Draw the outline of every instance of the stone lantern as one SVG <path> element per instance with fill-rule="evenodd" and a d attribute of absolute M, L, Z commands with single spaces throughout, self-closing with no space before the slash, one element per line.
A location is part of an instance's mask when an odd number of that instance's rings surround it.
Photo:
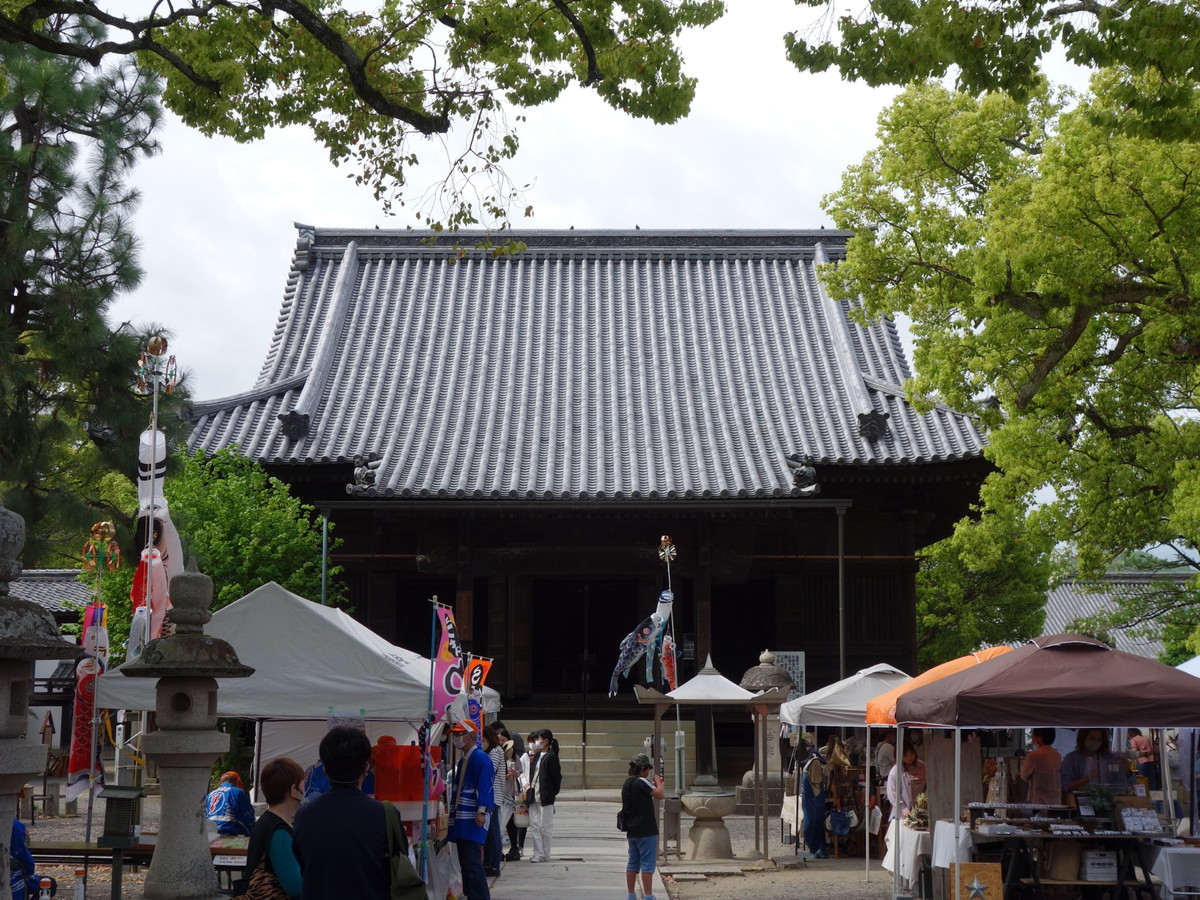
<path fill-rule="evenodd" d="M 783 787 L 781 769 L 781 755 L 779 742 L 770 736 L 779 735 L 780 723 L 777 706 L 775 712 L 765 717 L 765 750 L 766 766 L 762 776 L 765 781 L 766 801 L 771 815 L 777 814 L 781 808 L 783 797 Z M 755 693 L 764 692 L 779 688 L 790 690 L 795 688 L 794 680 L 786 670 L 774 664 L 775 656 L 770 650 L 763 650 L 759 657 L 759 664 L 747 669 L 738 686 Z M 749 813 L 754 807 L 755 773 L 753 768 L 744 774 L 737 790 L 737 813 Z M 760 752 L 756 748 L 756 759 Z"/>
<path fill-rule="evenodd" d="M 10 595 L 10 582 L 15 580 L 22 569 L 17 559 L 24 545 L 25 529 L 22 517 L 0 505 L 0 807 L 5 836 L 9 833 L 9 825 L 17 810 L 17 798 L 28 779 L 45 771 L 48 747 L 25 739 L 34 662 L 40 659 L 68 659 L 78 655 L 79 647 L 63 639 L 50 613 L 39 605 Z M 9 884 L 9 852 L 0 852 L 0 884 Z"/>
<path fill-rule="evenodd" d="M 173 607 L 169 614 L 176 634 L 150 641 L 136 661 L 119 668 L 126 677 L 156 677 L 156 719 L 159 730 L 143 736 L 142 749 L 158 764 L 161 789 L 161 814 L 157 844 L 143 885 L 146 900 L 194 900 L 219 897 L 216 872 L 212 865 L 204 808 L 212 766 L 220 755 L 229 749 L 230 737 L 217 729 L 217 678 L 249 677 L 255 669 L 241 664 L 230 643 L 204 634 L 203 627 L 211 618 L 212 579 L 198 572 L 193 561 L 185 572 L 170 579 L 170 595 Z"/>

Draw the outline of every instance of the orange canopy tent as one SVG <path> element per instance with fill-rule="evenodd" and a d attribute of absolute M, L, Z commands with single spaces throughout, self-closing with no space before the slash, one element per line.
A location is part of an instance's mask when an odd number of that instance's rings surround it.
<path fill-rule="evenodd" d="M 977 651 L 959 658 L 945 662 L 926 671 L 907 682 L 868 701 L 866 708 L 866 724 L 871 725 L 894 725 L 898 722 L 895 717 L 897 698 L 909 691 L 951 675 L 1008 652 L 1014 649 L 1008 646 L 996 646 Z"/>

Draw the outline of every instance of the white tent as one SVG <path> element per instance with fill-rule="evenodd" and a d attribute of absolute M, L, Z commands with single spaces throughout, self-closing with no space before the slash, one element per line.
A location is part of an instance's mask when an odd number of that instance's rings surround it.
<path fill-rule="evenodd" d="M 841 727 L 864 727 L 868 701 L 912 679 L 907 674 L 887 664 L 877 664 L 837 682 L 783 704 L 780 709 L 780 720 L 792 725 L 817 725 Z"/>
<path fill-rule="evenodd" d="M 1175 668 L 1193 676 L 1200 677 L 1200 656 L 1196 656 L 1174 667 Z"/>
<path fill-rule="evenodd" d="M 217 715 L 258 719 L 307 719 L 324 721 L 330 709 L 359 712 L 369 720 L 423 720 L 429 705 L 430 660 L 414 652 L 391 644 L 341 610 L 311 602 L 270 582 L 213 614 L 204 633 L 230 642 L 242 663 L 254 667 L 254 674 L 244 679 L 219 679 Z M 97 706 L 113 709 L 154 709 L 156 678 L 126 678 L 117 667 L 97 680 Z M 485 710 L 499 711 L 499 694 L 485 687 Z"/>

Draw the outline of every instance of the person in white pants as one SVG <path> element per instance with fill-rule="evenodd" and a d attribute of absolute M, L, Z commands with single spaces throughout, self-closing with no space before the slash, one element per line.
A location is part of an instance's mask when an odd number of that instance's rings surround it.
<path fill-rule="evenodd" d="M 554 803 L 561 786 L 561 771 L 558 755 L 558 743 L 549 728 L 538 731 L 531 745 L 531 752 L 538 754 L 532 760 L 529 776 L 533 802 L 529 805 L 530 824 L 529 834 L 533 842 L 533 854 L 530 861 L 534 863 L 550 861 L 555 810 Z"/>

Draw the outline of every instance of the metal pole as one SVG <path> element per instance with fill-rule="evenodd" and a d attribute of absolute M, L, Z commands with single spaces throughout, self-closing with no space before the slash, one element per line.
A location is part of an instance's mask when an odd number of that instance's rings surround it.
<path fill-rule="evenodd" d="M 839 679 L 846 679 L 846 648 L 845 619 L 846 615 L 845 602 L 845 559 L 844 536 L 845 506 L 836 507 L 837 519 L 838 565 L 837 571 L 838 585 L 839 635 Z"/>
<path fill-rule="evenodd" d="M 322 521 L 322 544 L 321 567 L 321 582 L 320 601 L 322 605 L 328 605 L 328 553 L 329 549 L 328 542 L 329 510 L 324 508 L 321 513 Z"/>

